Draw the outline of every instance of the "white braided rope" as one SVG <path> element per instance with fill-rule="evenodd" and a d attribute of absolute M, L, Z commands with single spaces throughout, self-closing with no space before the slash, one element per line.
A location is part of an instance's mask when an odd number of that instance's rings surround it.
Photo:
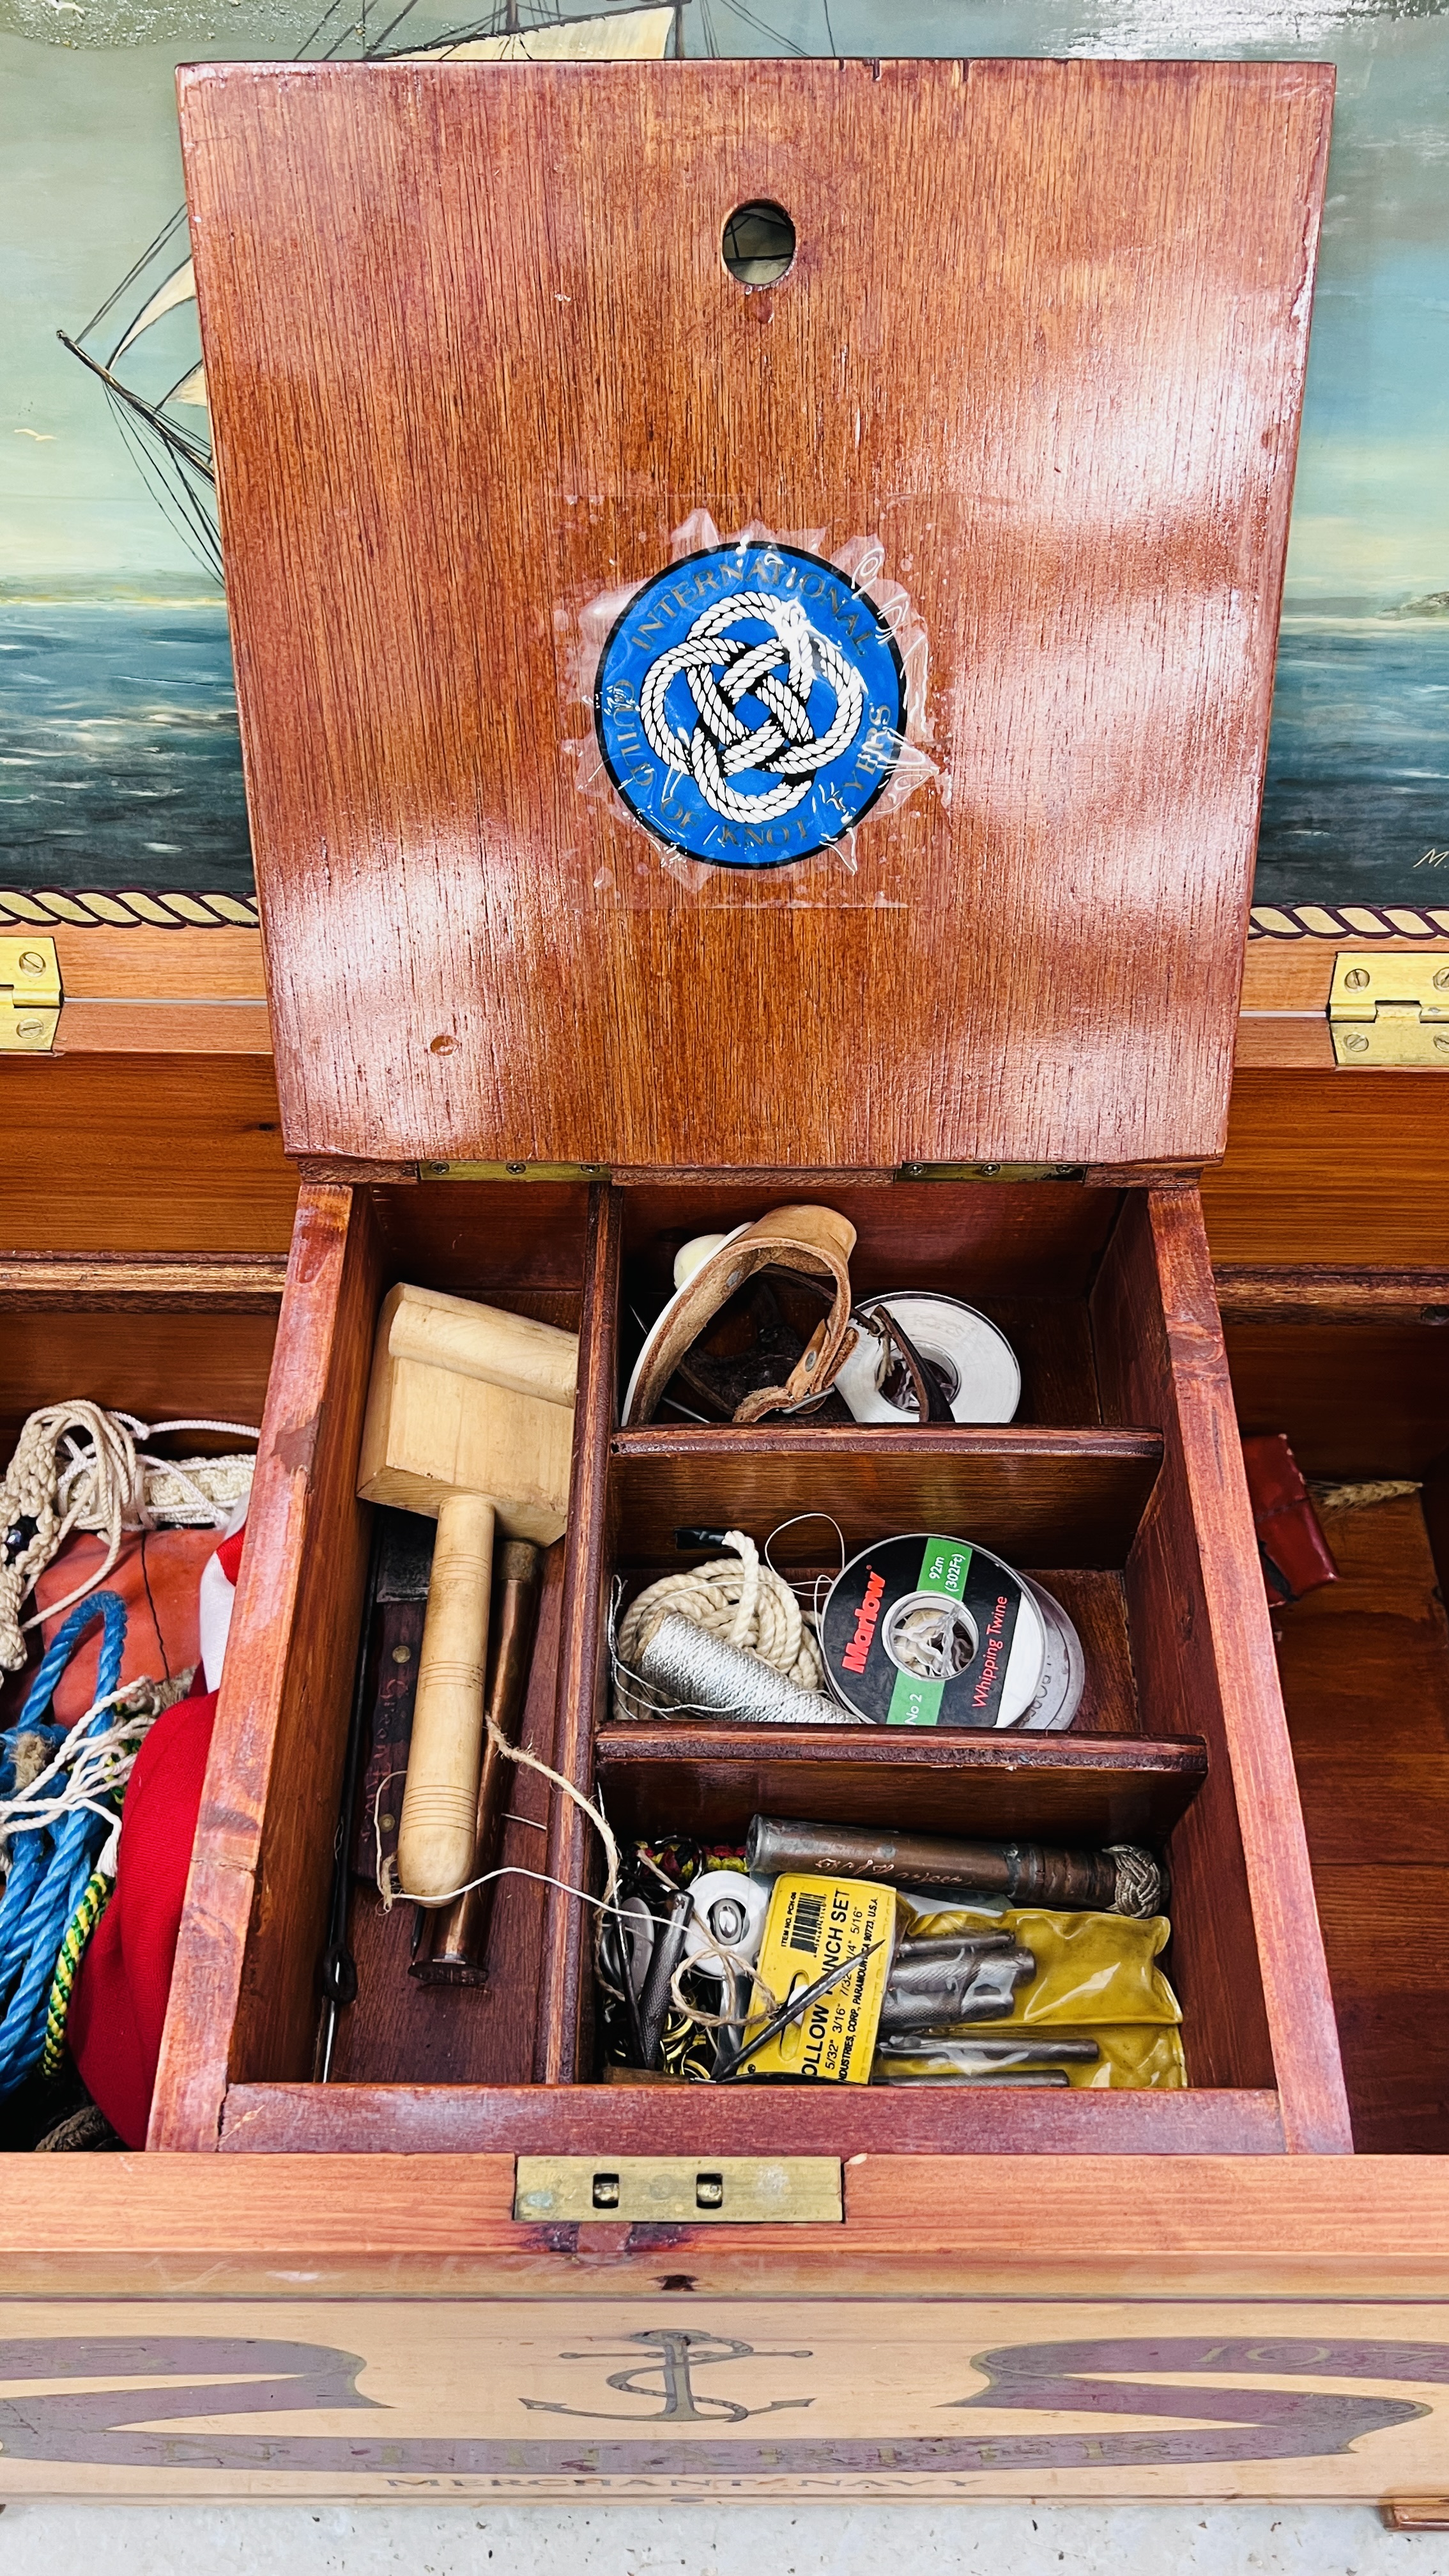
<path fill-rule="evenodd" d="M 105 1875 L 114 1877 L 121 1822 L 114 1794 L 127 1783 L 140 1747 L 159 1715 L 185 1693 L 186 1683 L 179 1680 L 166 1684 L 147 1676 L 125 1684 L 95 1702 L 71 1728 L 45 1766 L 34 1771 L 8 1800 L 0 1800 L 0 1878 L 9 1867 L 12 1836 L 58 1825 L 79 1809 L 100 1817 L 109 1827 L 107 1841 L 94 1866 Z M 108 1715 L 110 1723 L 90 1733 L 94 1719 Z"/>
<path fill-rule="evenodd" d="M 24 1630 L 67 1610 L 104 1582 L 117 1561 L 126 1532 L 169 1523 L 224 1528 L 236 1503 L 249 1490 L 253 1461 L 248 1458 L 165 1460 L 151 1456 L 136 1444 L 178 1430 L 209 1430 L 256 1440 L 254 1426 L 194 1417 L 148 1425 L 136 1417 L 83 1399 L 38 1409 L 25 1421 L 0 1489 L 0 1546 L 27 1520 L 35 1528 L 0 1564 L 0 1671 L 19 1671 L 25 1662 Z M 69 1594 L 22 1622 L 20 1610 L 39 1577 L 73 1532 L 97 1534 L 107 1542 L 103 1563 Z"/>
<path fill-rule="evenodd" d="M 660 1579 L 636 1597 L 620 1622 L 613 1652 L 615 1716 L 627 1721 L 669 1713 L 663 1695 L 638 1674 L 639 1657 L 665 1618 L 675 1612 L 710 1634 L 751 1653 L 805 1692 L 824 1693 L 825 1679 L 821 1655 L 792 1588 L 764 1562 L 747 1533 L 729 1531 L 724 1543 L 736 1553 Z"/>
<path fill-rule="evenodd" d="M 800 601 L 747 590 L 704 610 L 681 641 L 655 658 L 640 688 L 640 718 L 654 754 L 681 775 L 691 776 L 706 804 L 726 819 L 748 824 L 778 819 L 807 797 L 818 771 L 843 754 L 859 730 L 865 706 L 864 681 L 835 644 L 810 626 Z M 671 723 L 665 703 L 670 685 L 682 672 L 687 679 L 699 719 L 688 736 Z M 810 693 L 818 678 L 829 685 L 837 703 L 826 734 L 817 735 L 809 713 Z M 746 769 L 773 775 L 782 782 L 775 788 L 747 795 L 729 782 Z M 724 631 L 743 619 L 763 621 L 773 630 L 769 639 L 752 643 Z M 739 703 L 751 694 L 769 711 L 766 722 L 752 727 L 738 714 Z"/>

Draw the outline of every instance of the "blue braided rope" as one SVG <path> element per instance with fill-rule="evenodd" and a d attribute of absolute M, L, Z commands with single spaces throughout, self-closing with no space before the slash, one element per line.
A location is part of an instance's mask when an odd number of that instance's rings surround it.
<path fill-rule="evenodd" d="M 35 2070 L 44 2046 L 47 2008 L 65 1933 L 77 1911 L 109 1829 L 104 1818 L 81 1808 L 54 1825 L 12 1836 L 11 1864 L 0 1900 L 0 2098 L 13 2091 Z M 118 1688 L 128 1620 L 125 1605 L 117 1594 L 103 1591 L 91 1594 L 70 1613 L 42 1660 L 17 1725 L 0 1739 L 0 1785 L 13 1785 L 16 1742 L 23 1735 L 39 1736 L 52 1755 L 63 1740 L 64 1730 L 44 1722 L 55 1688 L 82 1640 L 99 1619 L 103 1627 L 95 1698 L 104 1699 Z M 108 1710 L 91 1723 L 101 1732 L 112 1719 Z"/>

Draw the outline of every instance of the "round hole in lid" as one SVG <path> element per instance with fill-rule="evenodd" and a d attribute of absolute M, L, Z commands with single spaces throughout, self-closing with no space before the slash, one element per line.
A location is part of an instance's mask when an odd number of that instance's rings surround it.
<path fill-rule="evenodd" d="M 773 285 L 785 276 L 793 264 L 796 250 L 796 230 L 789 213 L 774 201 L 756 200 L 738 205 L 725 220 L 721 245 L 724 264 L 736 281 L 749 290 Z"/>

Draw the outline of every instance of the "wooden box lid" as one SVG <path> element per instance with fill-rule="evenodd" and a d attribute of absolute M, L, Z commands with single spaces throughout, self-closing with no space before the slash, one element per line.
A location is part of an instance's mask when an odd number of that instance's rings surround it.
<path fill-rule="evenodd" d="M 675 1168 L 848 1169 L 962 1161 L 1141 1166 L 1213 1157 L 1223 1142 L 1333 78 L 1316 65 L 1011 61 L 204 66 L 181 74 L 182 123 L 285 1139 L 295 1154 Z M 674 862 L 598 779 L 579 653 L 609 596 L 660 576 L 691 513 L 693 543 L 760 525 L 825 560 L 866 539 L 926 633 L 933 779 L 867 810 L 847 848 L 772 868 Z M 793 267 L 771 288 L 739 283 L 720 249 L 731 211 L 755 199 L 784 206 L 798 236 Z"/>

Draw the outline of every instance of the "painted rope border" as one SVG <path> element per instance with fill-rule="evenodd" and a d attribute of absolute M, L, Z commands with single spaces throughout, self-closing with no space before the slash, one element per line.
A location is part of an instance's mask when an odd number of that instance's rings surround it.
<path fill-rule="evenodd" d="M 176 891 L 67 891 L 0 888 L 0 928 L 9 922 L 39 929 L 47 927 L 125 929 L 140 927 L 173 929 L 260 928 L 256 896 Z"/>
<path fill-rule="evenodd" d="M 172 890 L 76 891 L 0 888 L 0 920 L 39 928 L 52 923 L 70 929 L 150 927 L 172 929 L 259 928 L 257 897 Z M 1427 940 L 1449 937 L 1449 906 L 1428 908 L 1310 904 L 1253 906 L 1250 916 L 1249 940 L 1276 940 L 1410 937 Z"/>

